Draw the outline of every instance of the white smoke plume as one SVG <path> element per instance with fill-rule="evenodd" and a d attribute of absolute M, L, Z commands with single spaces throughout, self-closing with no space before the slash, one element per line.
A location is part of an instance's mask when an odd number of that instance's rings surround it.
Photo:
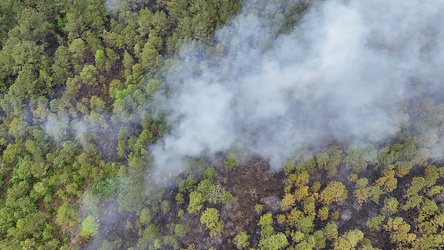
<path fill-rule="evenodd" d="M 106 8 L 108 12 L 113 13 L 114 13 L 118 10 L 119 6 L 119 4 L 122 2 L 119 0 L 106 0 L 105 5 Z"/>
<path fill-rule="evenodd" d="M 412 88 L 413 77 L 427 83 L 442 79 L 443 71 L 438 69 L 444 62 L 443 34 L 441 30 L 444 25 L 444 1 L 397 0 L 393 1 L 347 1 L 331 0 L 316 4 L 289 33 L 277 36 L 275 30 L 284 20 L 272 3 L 259 15 L 251 9 L 255 4 L 249 0 L 239 15 L 218 31 L 215 38 L 216 50 L 210 52 L 192 44 L 184 48 L 180 56 L 180 62 L 170 73 L 167 82 L 170 89 L 165 106 L 172 132 L 151 148 L 157 170 L 174 171 L 183 167 L 185 157 L 213 156 L 219 152 L 226 152 L 232 148 L 239 148 L 251 155 L 260 155 L 270 161 L 273 168 L 278 169 L 291 155 L 295 148 L 302 144 L 316 147 L 334 140 L 341 142 L 362 141 L 377 142 L 392 135 L 408 122 L 409 117 L 404 108 L 405 102 L 421 95 Z"/>

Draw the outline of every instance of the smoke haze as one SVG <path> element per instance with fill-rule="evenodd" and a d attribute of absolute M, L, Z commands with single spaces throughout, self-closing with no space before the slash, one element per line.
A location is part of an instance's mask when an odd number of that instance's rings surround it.
<path fill-rule="evenodd" d="M 239 149 L 249 155 L 260 155 L 269 160 L 274 169 L 279 169 L 299 145 L 320 146 L 334 140 L 341 142 L 364 141 L 377 142 L 392 135 L 412 119 L 405 107 L 407 102 L 424 94 L 413 87 L 412 78 L 430 87 L 434 84 L 438 86 L 443 73 L 438 68 L 444 59 L 442 37 L 444 2 L 411 0 L 407 1 L 327 1 L 317 4 L 287 34 L 277 35 L 285 23 L 281 10 L 271 3 L 262 11 L 254 11 L 255 2 L 248 1 L 238 16 L 218 31 L 215 37 L 216 50 L 209 51 L 201 46 L 191 44 L 182 49 L 180 61 L 169 73 L 167 84 L 169 89 L 168 98 L 163 101 L 169 123 L 172 127 L 171 132 L 151 148 L 157 169 L 163 171 L 175 171 L 183 167 L 185 157 L 214 156 L 220 152 L 228 152 L 231 148 Z"/>

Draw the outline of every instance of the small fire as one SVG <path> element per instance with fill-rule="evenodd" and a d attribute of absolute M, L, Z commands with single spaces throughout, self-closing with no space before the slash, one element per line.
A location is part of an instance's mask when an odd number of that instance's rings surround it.
<path fill-rule="evenodd" d="M 183 168 L 179 170 L 175 175 L 177 177 L 184 174 L 186 175 L 186 174 L 190 175 L 193 173 L 189 171 L 185 168 Z"/>

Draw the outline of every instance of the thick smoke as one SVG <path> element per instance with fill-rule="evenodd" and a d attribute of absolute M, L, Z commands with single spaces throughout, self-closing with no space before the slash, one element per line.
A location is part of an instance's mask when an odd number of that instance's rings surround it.
<path fill-rule="evenodd" d="M 409 117 L 403 108 L 405 103 L 418 95 L 412 88 L 412 79 L 419 79 L 423 82 L 432 82 L 442 78 L 442 71 L 438 69 L 444 60 L 441 29 L 444 25 L 442 14 L 444 10 L 444 2 L 411 0 L 407 1 L 377 1 L 326 1 L 314 6 L 289 33 L 276 36 L 276 29 L 283 21 L 278 9 L 271 5 L 261 13 L 251 10 L 248 2 L 241 13 L 226 26 L 218 31 L 215 38 L 216 50 L 209 52 L 198 46 L 190 45 L 182 50 L 180 62 L 174 69 L 167 80 L 170 91 L 165 106 L 172 129 L 169 135 L 151 149 L 158 169 L 171 172 L 183 166 L 183 159 L 187 157 L 211 156 L 236 148 L 250 155 L 260 155 L 268 159 L 274 168 L 280 168 L 298 146 L 303 144 L 315 147 L 325 144 L 332 140 L 347 143 L 354 141 L 368 141 L 377 142 L 392 135 L 408 122 Z"/>

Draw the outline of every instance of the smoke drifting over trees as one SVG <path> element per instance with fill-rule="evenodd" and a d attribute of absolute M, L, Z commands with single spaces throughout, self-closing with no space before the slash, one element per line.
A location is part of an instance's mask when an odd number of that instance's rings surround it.
<path fill-rule="evenodd" d="M 419 119 L 407 107 L 410 100 L 429 94 L 419 91 L 422 85 L 439 87 L 442 72 L 437 68 L 442 64 L 443 56 L 442 34 L 443 18 L 441 14 L 444 4 L 419 1 L 326 1 L 315 4 L 299 23 L 286 34 L 277 34 L 284 24 L 279 12 L 284 11 L 271 3 L 261 12 L 254 10 L 254 2 L 247 2 L 239 15 L 222 28 L 217 31 L 214 43 L 218 44 L 216 50 L 206 51 L 201 47 L 191 44 L 182 49 L 180 60 L 167 77 L 167 84 L 170 90 L 165 106 L 172 129 L 170 133 L 151 149 L 159 169 L 181 168 L 184 157 L 213 156 L 218 152 L 226 152 L 234 148 L 244 151 L 249 155 L 260 155 L 270 160 L 274 168 L 279 169 L 298 146 L 303 144 L 315 147 L 323 145 L 333 140 L 347 143 L 369 141 L 377 143 Z"/>

